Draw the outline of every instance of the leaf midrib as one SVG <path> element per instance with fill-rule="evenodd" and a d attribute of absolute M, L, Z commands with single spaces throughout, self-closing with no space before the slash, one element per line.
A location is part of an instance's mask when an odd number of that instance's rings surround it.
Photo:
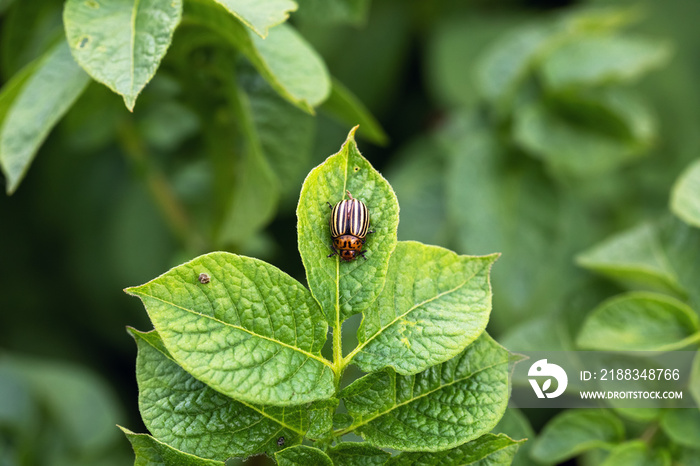
<path fill-rule="evenodd" d="M 368 423 L 377 418 L 390 413 L 398 408 L 406 405 L 459 382 L 466 381 L 482 372 L 495 367 L 499 365 L 508 363 L 508 357 L 505 360 L 483 367 L 476 371 L 471 373 L 464 377 L 459 379 L 456 379 L 448 383 L 442 384 L 436 388 L 428 391 L 418 396 L 415 396 L 401 403 L 395 404 L 389 409 L 378 413 L 371 417 L 364 419 L 360 423 L 354 424 L 338 432 L 337 435 L 342 435 Z M 411 376 L 414 384 L 415 382 L 416 375 Z"/>
<path fill-rule="evenodd" d="M 132 95 L 134 91 L 135 73 L 135 59 L 136 61 L 135 52 L 136 30 L 136 22 L 139 5 L 141 0 L 134 0 L 134 5 L 132 9 L 131 24 L 130 58 L 130 86 L 129 91 Z"/>
<path fill-rule="evenodd" d="M 381 327 L 369 338 L 365 342 L 361 343 L 349 354 L 344 358 L 346 364 L 350 362 L 354 356 L 360 352 L 373 340 L 398 321 L 402 319 L 415 310 L 423 306 L 444 296 L 455 292 L 466 285 L 469 282 L 480 272 L 485 268 L 481 267 L 471 275 L 458 285 L 451 289 L 442 292 L 413 306 L 405 312 L 397 316 L 385 326 Z"/>
<path fill-rule="evenodd" d="M 140 296 L 145 296 L 189 313 L 214 321 L 223 325 L 229 327 L 242 331 L 256 337 L 269 341 L 307 356 L 308 358 L 317 360 L 331 369 L 333 369 L 332 364 L 324 358 L 313 354 L 306 351 L 283 342 L 254 332 L 241 326 L 232 324 L 221 320 L 209 315 L 204 314 L 181 306 L 156 296 L 141 292 L 132 290 L 131 292 Z"/>

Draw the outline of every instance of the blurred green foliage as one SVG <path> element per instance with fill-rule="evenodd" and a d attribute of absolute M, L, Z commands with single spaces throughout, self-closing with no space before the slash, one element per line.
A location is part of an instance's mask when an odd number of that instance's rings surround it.
<path fill-rule="evenodd" d="M 0 1 L 0 159 L 9 196 L 0 198 L 0 262 L 2 266 L 0 345 L 16 369 L 2 369 L 1 390 L 32 393 L 29 373 L 52 374 L 44 365 L 13 354 L 74 361 L 100 373 L 118 392 L 127 426 L 138 426 L 133 345 L 123 329 L 126 324 L 148 327 L 141 307 L 120 292 L 125 286 L 141 282 L 201 252 L 222 249 L 263 258 L 301 279 L 303 274 L 296 247 L 294 209 L 304 174 L 338 148 L 349 127 L 361 122 L 358 135 L 363 153 L 390 179 L 402 206 L 398 237 L 442 245 L 466 254 L 504 253 L 493 269 L 494 307 L 489 331 L 511 350 L 573 349 L 585 319 L 590 326 L 608 299 L 628 290 L 651 292 L 680 304 L 664 318 L 700 312 L 700 253 L 698 159 L 700 144 L 699 38 L 696 31 L 700 5 L 693 0 L 552 2 L 533 0 L 408 2 L 356 0 L 298 0 L 296 12 L 287 1 L 272 2 L 292 17 L 283 27 L 257 22 L 254 11 L 247 22 L 270 34 L 265 41 L 217 4 L 203 0 L 188 0 L 167 52 L 155 60 L 156 76 L 123 94 L 136 102 L 131 114 L 117 94 L 84 74 L 100 75 L 73 53 L 82 69 L 66 54 L 66 28 L 74 50 L 89 32 L 67 12 L 80 2 L 62 0 Z M 648 456 L 660 464 L 689 462 L 698 456 L 697 444 L 678 441 L 698 421 L 681 415 L 653 413 L 642 420 L 619 411 L 629 437 L 612 451 L 613 458 Z M 23 442 L 47 439 L 29 434 L 20 418 L 3 412 L 0 440 L 4 451 L 20 451 Z M 520 439 L 542 429 L 548 413 L 514 413 L 501 429 Z M 35 394 L 21 396 L 15 407 L 41 413 L 52 401 Z M 537 457 L 526 442 L 516 457 L 517 464 L 531 464 Z M 593 449 L 580 458 L 583 463 L 602 462 L 608 453 Z M 32 422 L 69 433 L 60 420 Z M 69 440 L 45 451 L 64 451 Z M 681 325 L 691 338 L 697 328 Z M 20 464 L 39 464 L 30 457 Z"/>

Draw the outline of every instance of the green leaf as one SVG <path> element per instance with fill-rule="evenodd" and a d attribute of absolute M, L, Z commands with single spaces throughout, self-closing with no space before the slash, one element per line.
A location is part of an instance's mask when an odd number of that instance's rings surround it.
<path fill-rule="evenodd" d="M 218 236 L 227 243 L 232 243 L 239 246 L 249 242 L 252 236 L 260 231 L 273 217 L 278 203 L 279 195 L 279 182 L 263 153 L 263 135 L 259 133 L 254 118 L 254 111 L 248 96 L 239 87 L 230 91 L 235 94 L 233 105 L 236 112 L 236 117 L 244 135 L 245 142 L 233 174 L 235 181 L 227 207 L 222 219 Z"/>
<path fill-rule="evenodd" d="M 339 404 L 339 400 L 335 398 L 318 401 L 313 403 L 306 409 L 309 419 L 309 429 L 305 437 L 312 439 L 325 439 L 329 438 L 333 427 L 333 416 Z"/>
<path fill-rule="evenodd" d="M 375 300 L 384 286 L 390 256 L 396 245 L 396 235 L 399 207 L 394 193 L 390 185 L 369 163 L 360 153 L 355 142 L 353 128 L 339 152 L 311 171 L 303 185 L 297 210 L 297 224 L 299 248 L 306 272 L 307 280 L 312 293 L 324 310 L 329 323 L 335 327 L 352 315 L 361 312 Z M 367 235 L 366 247 L 366 260 L 361 257 L 352 262 L 341 261 L 338 257 L 328 258 L 332 244 L 329 227 L 330 210 L 326 202 L 334 205 L 346 197 L 346 190 L 367 205 L 370 217 L 370 228 L 374 233 Z"/>
<path fill-rule="evenodd" d="M 516 441 L 503 434 L 487 434 L 453 449 L 431 453 L 411 452 L 403 453 L 393 458 L 385 464 L 393 466 L 430 466 L 434 465 L 457 466 L 477 465 L 482 466 L 509 466 L 512 462 L 515 454 L 520 446 L 524 441 Z"/>
<path fill-rule="evenodd" d="M 580 348 L 607 351 L 668 351 L 682 348 L 694 342 L 700 341 L 700 325 L 698 317 L 691 308 L 680 301 L 664 295 L 644 292 L 632 292 L 614 297 L 604 302 L 588 315 L 577 338 L 577 344 Z"/>
<path fill-rule="evenodd" d="M 281 25 L 270 31 L 267 38 L 263 40 L 257 36 L 252 37 L 256 56 L 248 55 L 248 57 L 264 77 L 269 74 L 268 82 L 274 87 L 282 87 L 286 93 L 290 94 L 294 102 L 313 113 L 313 108 L 319 105 L 328 98 L 331 90 L 330 78 L 325 65 L 321 58 L 296 30 L 287 25 Z"/>
<path fill-rule="evenodd" d="M 386 176 L 401 202 L 402 214 L 398 229 L 398 238 L 403 239 L 410 239 L 429 244 L 446 244 L 448 236 L 452 234 L 452 226 L 447 224 L 445 201 L 445 191 L 444 174 L 446 169 L 444 159 L 444 151 L 433 136 L 420 136 L 399 150 L 395 157 L 395 161 L 385 171 Z M 429 153 L 432 157 L 424 157 Z"/>
<path fill-rule="evenodd" d="M 215 391 L 183 370 L 172 358 L 155 331 L 145 333 L 130 329 L 138 347 L 136 376 L 139 388 L 139 408 L 145 425 L 157 439 L 181 451 L 205 458 L 214 458 L 223 461 L 232 456 L 245 457 L 261 453 L 272 454 L 278 450 L 277 439 L 283 436 L 288 445 L 300 443 L 308 426 L 306 409 L 299 407 L 288 408 L 259 406 L 233 400 Z"/>
<path fill-rule="evenodd" d="M 276 176 L 276 184 L 283 195 L 294 193 L 294 200 L 309 167 L 314 141 L 316 122 L 313 117 L 281 98 L 274 90 L 260 75 L 249 69 L 238 69 L 238 77 L 244 92 L 246 93 L 255 137 L 259 142 L 262 153 Z M 261 191 L 255 195 L 265 195 Z"/>
<path fill-rule="evenodd" d="M 504 434 L 512 439 L 521 441 L 520 445 L 517 450 L 513 458 L 512 466 L 522 466 L 529 465 L 533 463 L 529 456 L 533 441 L 526 441 L 535 437 L 535 433 L 528 419 L 518 408 L 508 407 L 505 412 L 503 417 L 491 432 L 495 434 Z"/>
<path fill-rule="evenodd" d="M 175 100 L 159 99 L 159 104 L 155 106 L 148 106 L 143 113 L 139 115 L 138 124 L 139 131 L 150 145 L 156 149 L 168 152 L 176 150 L 184 140 L 193 136 L 200 130 L 200 121 L 198 117 L 190 108 Z"/>
<path fill-rule="evenodd" d="M 700 281 L 700 233 L 700 229 L 692 227 L 673 216 L 669 215 L 658 222 L 659 237 L 666 256 L 688 298 L 688 302 L 695 310 L 700 309 L 700 289 L 697 285 Z"/>
<path fill-rule="evenodd" d="M 697 352 L 693 362 L 690 377 L 689 384 L 689 388 L 691 395 L 694 399 L 697 405 L 700 406 L 700 352 Z"/>
<path fill-rule="evenodd" d="M 0 386 L 5 394 L 11 395 L 4 390 L 21 387 L 27 389 L 32 401 L 16 396 L 12 398 L 2 397 L 4 407 L 0 411 L 0 426 L 7 417 L 17 414 L 30 415 L 39 410 L 45 412 L 46 418 L 41 418 L 41 429 L 60 436 L 59 442 L 65 442 L 64 448 L 84 454 L 99 452 L 110 448 L 118 437 L 114 428 L 114 422 L 122 418 L 116 396 L 104 381 L 82 367 L 57 361 L 31 359 L 3 354 L 0 358 L 0 377 L 4 380 Z M 33 425 L 36 419 L 22 419 L 12 428 L 25 428 Z M 38 431 L 34 431 L 32 440 L 36 443 Z M 6 382 L 15 379 L 15 383 L 1 387 Z M 10 405 L 10 401 L 18 405 Z"/>
<path fill-rule="evenodd" d="M 224 466 L 225 462 L 206 459 L 182 452 L 146 434 L 137 434 L 123 427 L 119 427 L 124 433 L 132 445 L 136 458 L 134 465 L 137 466 Z"/>
<path fill-rule="evenodd" d="M 50 0 L 35 0 L 31 2 L 17 2 L 4 18 L 0 36 L 0 67 L 3 77 L 8 77 L 18 72 L 26 65 L 52 47 L 64 35 L 62 19 L 63 3 Z"/>
<path fill-rule="evenodd" d="M 534 441 L 531 456 L 536 460 L 544 462 L 560 462 L 573 457 L 588 450 L 599 448 L 611 448 L 622 440 L 624 436 L 624 426 L 618 418 L 607 410 L 599 409 L 591 409 L 589 410 L 572 410 L 561 413 L 553 418 Z"/>
<path fill-rule="evenodd" d="M 15 433 L 15 438 L 33 436 L 32 425 L 36 423 L 39 412 L 39 404 L 32 399 L 34 394 L 30 384 L 13 363 L 5 354 L 0 359 L 0 399 L 4 400 L 0 405 L 0 427 L 11 430 Z"/>
<path fill-rule="evenodd" d="M 371 372 L 385 367 L 393 367 L 399 374 L 406 375 L 414 374 L 436 364 L 444 362 L 460 353 L 483 332 L 488 322 L 491 308 L 491 289 L 489 279 L 489 272 L 498 255 L 482 256 L 460 256 L 448 250 L 415 242 L 399 242 L 391 257 L 385 287 L 375 302 L 364 313 L 364 318 L 358 332 L 358 346 L 349 356 L 364 372 Z"/>
<path fill-rule="evenodd" d="M 214 0 L 220 4 L 258 35 L 263 38 L 267 37 L 269 28 L 280 24 L 284 22 L 288 19 L 290 12 L 297 10 L 297 4 L 291 0 Z"/>
<path fill-rule="evenodd" d="M 643 17 L 645 10 L 636 6 L 627 6 L 623 8 L 617 5 L 611 6 L 597 6 L 574 9 L 564 13 L 560 21 L 562 28 L 562 32 L 567 33 L 577 32 L 577 34 L 604 33 L 611 33 L 617 31 L 638 21 Z"/>
<path fill-rule="evenodd" d="M 314 107 L 318 106 L 328 97 L 331 87 L 329 74 L 322 59 L 298 32 L 287 24 L 280 25 L 270 30 L 267 38 L 263 39 L 256 35 L 251 35 L 245 27 L 222 7 L 208 0 L 189 0 L 185 5 L 183 23 L 203 26 L 219 34 L 234 47 L 240 50 L 263 77 L 279 95 L 308 113 L 314 114 Z"/>
<path fill-rule="evenodd" d="M 512 351 L 573 351 L 573 345 L 569 330 L 565 322 L 550 315 L 543 315 L 538 317 L 510 327 L 499 339 L 499 342 Z"/>
<path fill-rule="evenodd" d="M 505 102 L 512 99 L 518 85 L 522 82 L 529 71 L 537 55 L 553 37 L 551 28 L 538 25 L 531 25 L 516 30 L 509 33 L 488 48 L 482 58 L 477 62 L 477 83 L 483 98 L 496 103 Z"/>
<path fill-rule="evenodd" d="M 392 454 L 385 451 L 368 445 L 364 443 L 354 442 L 341 442 L 330 448 L 327 452 L 332 461 L 335 466 L 365 466 L 384 465 Z"/>
<path fill-rule="evenodd" d="M 474 112 L 454 114 L 439 136 L 448 156 L 445 183 L 448 219 L 452 222 L 451 234 L 458 243 L 460 251 L 476 254 L 487 254 L 498 250 L 503 254 L 491 277 L 495 287 L 503 287 L 509 292 L 494 295 L 494 308 L 500 311 L 491 315 L 493 325 L 508 329 L 524 316 L 546 313 L 576 285 L 576 272 L 570 264 L 569 245 L 565 243 L 585 231 L 586 225 L 578 225 L 576 216 L 569 220 L 566 198 L 543 173 L 540 166 L 520 154 L 511 154 L 506 151 L 488 125 Z M 536 274 L 531 273 L 533 263 L 549 263 Z"/>
<path fill-rule="evenodd" d="M 504 32 L 522 23 L 523 19 L 520 15 L 500 14 L 496 15 L 489 12 L 470 11 L 460 15 L 447 15 L 434 23 L 423 54 L 424 68 L 427 72 L 426 79 L 428 87 L 440 106 L 449 108 L 458 105 L 462 107 L 472 107 L 477 104 L 479 98 L 476 79 L 475 63 L 483 62 L 487 59 L 482 57 L 484 50 L 493 50 L 491 44 L 504 35 Z M 493 82 L 483 82 L 484 86 L 492 86 Z"/>
<path fill-rule="evenodd" d="M 128 109 L 133 111 L 137 96 L 154 75 L 171 42 L 173 33 L 181 18 L 182 10 L 182 0 L 68 0 L 65 5 L 64 18 L 67 39 L 75 59 L 92 77 L 122 96 Z"/>
<path fill-rule="evenodd" d="M 360 100 L 346 87 L 336 79 L 332 79 L 331 93 L 323 104 L 321 108 L 337 118 L 341 122 L 351 126 L 360 125 L 358 136 L 364 138 L 369 141 L 382 146 L 388 144 L 388 137 L 379 123 Z"/>
<path fill-rule="evenodd" d="M 67 44 L 62 41 L 47 52 L 43 57 L 28 65 L 7 83 L 0 94 L 0 164 L 7 181 L 7 193 L 11 194 L 16 190 L 39 148 L 51 130 L 81 94 L 89 82 L 89 78 L 76 64 L 70 54 Z"/>
<path fill-rule="evenodd" d="M 177 267 L 144 285 L 126 289 L 128 293 L 141 298 L 154 326 L 174 360 L 188 372 L 217 391 L 240 401 L 259 404 L 288 405 L 303 403 L 330 397 L 334 392 L 332 366 L 319 354 L 326 338 L 326 323 L 322 313 L 312 296 L 301 284 L 271 265 L 258 260 L 221 252 L 204 255 Z M 198 278 L 201 273 L 209 274 L 210 283 L 200 283 Z"/>
<path fill-rule="evenodd" d="M 640 136 L 634 139 L 624 138 L 603 132 L 583 122 L 575 121 L 547 107 L 539 101 L 516 109 L 513 133 L 513 137 L 517 145 L 534 157 L 544 160 L 556 174 L 581 177 L 589 177 L 596 176 L 619 167 L 630 160 L 640 155 L 648 148 L 653 132 L 650 122 L 643 111 L 621 114 L 630 119 L 629 126 L 640 132 Z M 618 93 L 615 99 L 610 99 L 606 104 L 617 106 L 625 102 L 638 107 L 637 102 Z M 631 118 L 643 118 L 644 121 L 637 122 Z"/>
<path fill-rule="evenodd" d="M 307 21 L 313 24 L 317 23 L 337 25 L 342 24 L 348 24 L 357 26 L 361 26 L 365 25 L 367 14 L 372 0 L 296 0 L 299 5 L 299 9 L 294 16 L 295 20 Z"/>
<path fill-rule="evenodd" d="M 651 451 L 649 447 L 643 440 L 634 440 L 622 444 L 614 448 L 601 466 L 671 466 L 671 459 L 668 453 L 663 450 Z"/>
<path fill-rule="evenodd" d="M 541 63 L 540 71 L 546 86 L 556 89 L 578 86 L 595 86 L 632 80 L 665 63 L 670 55 L 670 47 L 665 43 L 654 40 L 624 35 L 607 35 L 577 35 L 547 53 Z"/>
<path fill-rule="evenodd" d="M 508 399 L 509 353 L 484 332 L 481 337 L 455 358 L 413 376 L 402 376 L 389 369 L 367 375 L 348 386 L 340 394 L 349 413 L 354 419 L 353 424 L 342 431 L 355 431 L 373 446 L 416 451 L 436 451 L 452 448 L 479 437 L 492 429 L 504 413 Z"/>
<path fill-rule="evenodd" d="M 326 453 L 316 448 L 302 445 L 291 447 L 275 453 L 275 458 L 279 466 L 307 466 L 311 465 L 326 466 L 333 466 L 333 463 Z"/>
<path fill-rule="evenodd" d="M 665 409 L 661 421 L 661 426 L 666 434 L 677 444 L 686 446 L 692 448 L 700 449 L 700 409 Z"/>
<path fill-rule="evenodd" d="M 674 464 L 686 466 L 700 466 L 700 456 L 697 449 L 693 449 L 680 447 L 674 449 Z"/>
<path fill-rule="evenodd" d="M 675 215 L 690 225 L 700 228 L 700 160 L 697 160 L 683 172 L 674 185 L 671 196 L 671 209 Z"/>
<path fill-rule="evenodd" d="M 669 291 L 684 294 L 676 273 L 671 266 L 664 250 L 656 225 L 649 223 L 644 223 L 626 231 L 616 234 L 577 256 L 576 260 L 579 265 L 596 272 L 614 279 L 628 286 L 644 285 L 663 291 Z"/>

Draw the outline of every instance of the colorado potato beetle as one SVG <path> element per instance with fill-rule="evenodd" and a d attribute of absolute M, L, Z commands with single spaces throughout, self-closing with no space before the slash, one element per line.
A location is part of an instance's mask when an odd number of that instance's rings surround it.
<path fill-rule="evenodd" d="M 366 251 L 362 249 L 365 243 L 365 239 L 366 235 L 373 232 L 369 230 L 370 219 L 368 210 L 365 204 L 358 199 L 353 198 L 350 192 L 346 191 L 349 199 L 345 199 L 339 202 L 335 206 L 327 205 L 331 208 L 330 225 L 330 232 L 332 239 L 332 245 L 333 253 L 327 257 L 331 257 L 337 253 L 341 259 L 350 262 L 360 256 L 366 259 L 364 255 Z"/>

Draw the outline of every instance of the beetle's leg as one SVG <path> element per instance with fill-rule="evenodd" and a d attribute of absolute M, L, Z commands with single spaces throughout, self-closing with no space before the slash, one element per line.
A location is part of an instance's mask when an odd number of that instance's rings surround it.
<path fill-rule="evenodd" d="M 363 259 L 367 260 L 366 256 L 365 258 L 365 253 L 368 251 L 364 250 L 362 252 L 361 250 L 358 254 L 363 257 Z"/>
<path fill-rule="evenodd" d="M 352 200 L 353 198 L 350 192 L 348 191 L 350 190 L 346 190 L 346 192 L 348 196 L 348 198 Z"/>
<path fill-rule="evenodd" d="M 370 230 L 372 231 L 368 231 L 367 234 L 370 234 L 375 233 L 375 230 Z"/>
<path fill-rule="evenodd" d="M 332 209 L 333 207 L 328 201 L 326 202 L 329 208 Z"/>
<path fill-rule="evenodd" d="M 338 254 L 338 252 L 333 244 L 332 246 L 331 244 L 331 249 L 334 251 L 326 257 L 329 258 L 330 258 L 337 254 Z"/>

